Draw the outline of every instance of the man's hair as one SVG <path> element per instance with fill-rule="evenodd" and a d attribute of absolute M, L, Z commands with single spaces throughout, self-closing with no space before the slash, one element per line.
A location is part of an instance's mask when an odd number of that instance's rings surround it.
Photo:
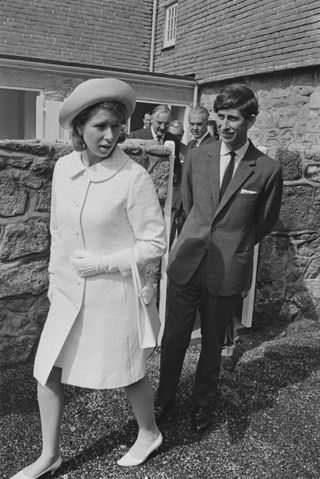
<path fill-rule="evenodd" d="M 161 112 L 162 113 L 169 113 L 171 116 L 171 111 L 169 107 L 166 105 L 159 105 L 155 107 L 152 112 L 152 115 L 156 115 L 156 114 Z"/>
<path fill-rule="evenodd" d="M 189 118 L 191 113 L 201 114 L 205 116 L 206 121 L 207 121 L 209 117 L 209 113 L 207 109 L 205 107 L 201 106 L 200 106 L 191 107 L 191 108 L 189 112 Z"/>
<path fill-rule="evenodd" d="M 214 103 L 214 109 L 215 113 L 222 109 L 238 109 L 242 115 L 245 119 L 249 119 L 253 115 L 257 116 L 259 106 L 257 97 L 254 91 L 249 88 L 245 85 L 239 84 L 235 84 L 224 87 L 217 96 Z"/>
<path fill-rule="evenodd" d="M 143 116 L 144 119 L 146 115 L 152 116 L 151 115 L 151 113 L 149 112 L 145 112 L 144 114 L 144 118 Z"/>

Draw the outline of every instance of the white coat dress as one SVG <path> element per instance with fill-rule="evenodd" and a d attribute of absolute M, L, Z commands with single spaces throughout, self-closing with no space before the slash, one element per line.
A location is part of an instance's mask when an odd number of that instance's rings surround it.
<path fill-rule="evenodd" d="M 81 153 L 75 152 L 58 159 L 54 171 L 52 189 L 51 222 L 51 251 L 49 267 L 53 292 L 49 311 L 40 340 L 35 361 L 34 376 L 44 386 L 53 366 L 62 367 L 62 383 L 89 388 L 104 389 L 126 386 L 140 380 L 145 374 L 146 360 L 151 350 L 139 349 L 136 310 L 130 263 L 132 247 L 143 277 L 143 267 L 150 261 L 163 255 L 166 249 L 166 237 L 163 216 L 152 180 L 146 170 L 126 155 L 120 148 L 116 147 L 108 158 L 91 167 L 85 167 L 81 159 Z M 71 267 L 70 258 L 77 249 L 109 256 L 110 263 L 109 273 L 83 278 L 79 277 Z"/>

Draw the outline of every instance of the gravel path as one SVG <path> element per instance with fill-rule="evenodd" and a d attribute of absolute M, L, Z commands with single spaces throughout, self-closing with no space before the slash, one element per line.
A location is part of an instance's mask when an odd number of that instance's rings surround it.
<path fill-rule="evenodd" d="M 163 479 L 186 478 L 201 479 L 320 479 L 320 334 L 316 327 L 316 331 L 295 331 L 294 335 L 269 341 L 263 347 L 259 346 L 264 338 L 261 334 L 251 333 L 243 337 L 237 351 L 239 362 L 235 372 L 223 371 L 221 376 L 221 394 L 213 426 L 202 435 L 192 432 L 190 394 L 200 345 L 193 345 L 188 350 L 176 404 L 171 419 L 160 426 L 165 439 L 161 448 L 144 465 L 128 469 L 122 469 L 115 463 L 135 440 L 136 427 L 124 390 L 95 391 L 66 387 L 66 407 L 62 430 L 62 450 L 64 464 L 54 477 L 64 479 L 109 479 L 116 478 Z M 39 420 L 37 407 L 35 382 L 32 377 L 32 366 L 28 364 L 0 372 L 1 409 L 0 426 L 0 478 L 7 478 L 36 458 L 40 448 Z M 160 351 L 155 351 L 149 362 L 149 375 L 156 390 L 158 380 Z"/>

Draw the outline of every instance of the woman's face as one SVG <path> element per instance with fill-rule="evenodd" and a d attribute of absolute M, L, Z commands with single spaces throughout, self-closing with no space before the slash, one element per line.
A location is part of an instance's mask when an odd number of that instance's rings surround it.
<path fill-rule="evenodd" d="M 83 137 L 83 139 L 87 147 L 86 151 L 89 158 L 95 161 L 100 161 L 110 155 L 114 148 L 121 132 L 121 122 L 119 116 L 107 109 L 101 108 L 94 113 L 83 126 L 79 128 L 79 132 Z"/>

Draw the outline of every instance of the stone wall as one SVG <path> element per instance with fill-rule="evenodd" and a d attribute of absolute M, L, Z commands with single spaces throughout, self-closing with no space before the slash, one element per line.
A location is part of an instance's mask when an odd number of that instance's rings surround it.
<path fill-rule="evenodd" d="M 200 102 L 210 111 L 210 117 L 215 118 L 213 106 L 216 95 L 224 85 L 238 81 L 246 84 L 258 93 L 260 109 L 256 122 L 250 131 L 250 136 L 256 145 L 263 145 L 267 147 L 275 146 L 292 150 L 318 150 L 320 143 L 320 67 L 311 68 L 299 69 L 277 73 L 241 78 L 236 78 L 227 82 L 221 82 L 211 83 L 201 87 L 200 94 Z"/>
<path fill-rule="evenodd" d="M 31 357 L 35 349 L 48 308 L 47 291 L 48 284 L 47 269 L 49 254 L 49 225 L 51 176 L 56 159 L 71 149 L 64 143 L 20 142 L 0 141 L 0 359 L 0 365 L 9 365 L 24 361 Z M 318 320 L 320 315 L 320 151 L 313 145 L 308 149 L 294 149 L 270 146 L 267 153 L 281 163 L 285 181 L 283 202 L 280 217 L 273 231 L 260 245 L 254 316 L 254 322 L 276 322 L 282 319 L 288 321 L 306 317 Z M 147 143 L 140 145 L 135 142 L 126 142 L 122 146 L 127 153 L 149 171 L 155 182 L 161 204 L 165 204 L 169 163 L 167 149 Z"/>
<path fill-rule="evenodd" d="M 31 357 L 35 349 L 49 306 L 47 297 L 48 279 L 47 269 L 50 243 L 49 226 L 52 173 L 56 159 L 71 151 L 69 145 L 62 143 L 49 143 L 33 141 L 0 141 L 0 366 L 6 366 L 25 361 Z M 127 154 L 147 169 L 155 183 L 160 202 L 163 206 L 166 198 L 168 179 L 170 149 L 148 143 L 140 145 L 136 142 L 127 142 L 121 145 Z"/>
<path fill-rule="evenodd" d="M 273 147 L 268 150 L 269 155 L 282 163 L 284 179 L 284 191 L 280 218 L 271 234 L 261 243 L 259 258 L 254 315 L 254 320 L 273 322 L 283 319 L 290 321 L 303 318 L 319 320 L 320 315 L 320 150 L 315 149 L 300 151 Z"/>

